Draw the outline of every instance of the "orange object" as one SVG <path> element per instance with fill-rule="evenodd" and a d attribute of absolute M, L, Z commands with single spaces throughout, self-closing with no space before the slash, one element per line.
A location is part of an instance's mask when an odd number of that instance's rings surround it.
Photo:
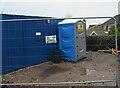
<path fill-rule="evenodd" d="M 111 52 L 112 54 L 116 54 L 116 50 L 112 48 L 112 49 L 108 47 L 109 50 L 99 50 L 97 51 L 107 52 Z M 118 54 L 120 51 L 120 50 L 118 50 Z"/>

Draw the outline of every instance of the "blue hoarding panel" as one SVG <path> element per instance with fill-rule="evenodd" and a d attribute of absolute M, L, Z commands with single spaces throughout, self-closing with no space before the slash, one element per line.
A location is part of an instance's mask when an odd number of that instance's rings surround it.
<path fill-rule="evenodd" d="M 23 48 L 22 50 L 23 44 L 22 34 L 23 35 L 21 28 L 22 30 L 21 22 L 1 22 L 3 23 L 2 26 L 3 24 L 2 29 L 2 52 L 3 50 L 2 57 L 2 61 L 3 73 L 6 72 L 16 69 L 21 68 L 19 67 L 23 67 L 25 62 L 23 61 L 26 60 L 22 57 L 23 55 Z"/>
<path fill-rule="evenodd" d="M 74 24 L 72 23 L 68 23 L 70 24 L 60 24 L 58 25 L 59 31 L 59 49 L 60 49 L 62 54 L 62 58 L 67 60 L 76 61 L 75 57 L 76 59 L 75 52 L 75 47 L 74 40 L 75 42 L 74 33 Z"/>
<path fill-rule="evenodd" d="M 2 22 L 0 22 L 0 73 L 2 73 Z M 0 20 L 2 20 L 2 15 L 0 15 Z"/>
<path fill-rule="evenodd" d="M 35 64 L 42 63 L 50 60 L 50 58 L 52 55 L 54 50 L 58 50 L 58 42 L 56 43 L 46 43 L 46 36 L 49 36 L 54 35 L 58 36 L 58 22 L 63 21 L 61 20 L 51 20 L 49 24 L 46 20 L 42 21 L 44 20 L 40 21 L 16 21 L 6 22 L 2 22 L 2 58 L 2 72 L 3 74 L 6 73 L 28 66 Z M 29 16 L 25 16 L 13 15 L 3 14 L 2 19 L 17 19 L 38 18 L 44 18 L 46 17 Z"/>

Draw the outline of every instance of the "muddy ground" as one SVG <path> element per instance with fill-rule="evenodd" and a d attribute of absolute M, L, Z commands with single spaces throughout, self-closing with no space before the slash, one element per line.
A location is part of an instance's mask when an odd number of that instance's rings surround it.
<path fill-rule="evenodd" d="M 3 81 L 9 81 L 15 83 L 40 83 L 57 82 L 67 82 L 84 81 L 101 80 L 115 80 L 116 74 L 116 63 L 115 56 L 109 53 L 97 52 L 87 52 L 87 58 L 83 60 L 79 61 L 76 63 L 71 62 L 67 61 L 63 61 L 59 64 L 55 64 L 51 62 L 46 63 L 33 66 L 17 71 L 10 74 L 4 75 L 2 78 Z M 85 84 L 77 84 L 80 85 L 93 85 L 102 86 L 100 85 L 107 86 L 115 86 L 115 82 L 111 83 L 103 83 Z"/>

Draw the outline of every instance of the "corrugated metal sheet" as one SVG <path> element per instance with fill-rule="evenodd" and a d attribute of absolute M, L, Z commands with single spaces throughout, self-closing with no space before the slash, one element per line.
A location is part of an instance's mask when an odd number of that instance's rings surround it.
<path fill-rule="evenodd" d="M 44 20 L 42 21 L 20 21 L 6 22 L 2 22 L 2 70 L 3 72 L 1 73 L 7 73 L 15 70 L 21 68 L 35 64 L 44 62 L 49 61 L 53 51 L 58 49 L 58 43 L 48 43 L 48 45 L 45 41 L 45 36 L 56 35 L 58 35 L 58 22 L 60 22 L 60 20 L 51 20 L 51 22 L 50 23 L 46 23 L 48 22 Z M 13 15 L 9 15 L 3 14 L 2 17 L 3 15 L 2 19 L 10 19 L 35 18 L 46 18 L 44 17 L 39 17 L 25 16 Z M 41 35 L 37 36 L 36 33 L 37 32 L 41 33 Z"/>

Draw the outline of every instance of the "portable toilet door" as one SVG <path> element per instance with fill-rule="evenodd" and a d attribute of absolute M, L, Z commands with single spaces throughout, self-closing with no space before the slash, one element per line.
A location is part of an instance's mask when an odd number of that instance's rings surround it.
<path fill-rule="evenodd" d="M 80 20 L 74 20 L 69 19 L 65 20 L 61 21 L 63 22 L 59 22 L 58 26 L 59 32 L 59 49 L 61 52 L 61 58 L 64 59 L 76 62 L 77 61 L 84 58 L 85 56 L 86 58 L 86 26 L 85 22 L 84 22 Z"/>

